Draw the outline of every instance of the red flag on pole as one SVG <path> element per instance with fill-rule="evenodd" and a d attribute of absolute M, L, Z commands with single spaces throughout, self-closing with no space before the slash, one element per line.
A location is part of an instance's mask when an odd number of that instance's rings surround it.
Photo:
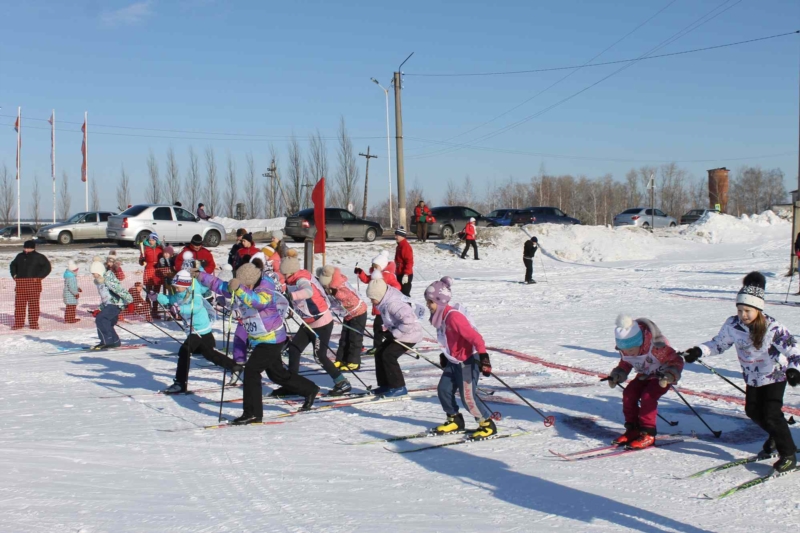
<path fill-rule="evenodd" d="M 81 181 L 86 183 L 87 179 L 87 125 L 85 120 L 81 129 L 83 133 L 83 141 L 81 150 L 83 158 L 81 169 Z"/>
<path fill-rule="evenodd" d="M 314 253 L 325 253 L 325 236 L 326 232 L 325 219 L 325 179 L 323 176 L 313 188 L 311 197 L 314 208 L 314 217 L 316 232 L 314 243 Z"/>

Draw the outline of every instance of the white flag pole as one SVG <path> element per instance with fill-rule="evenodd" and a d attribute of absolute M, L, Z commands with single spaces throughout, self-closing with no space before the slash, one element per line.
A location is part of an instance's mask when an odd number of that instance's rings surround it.
<path fill-rule="evenodd" d="M 53 108 L 51 119 L 51 170 L 52 176 L 53 198 L 53 223 L 56 224 L 56 174 L 55 135 L 55 111 Z"/>
<path fill-rule="evenodd" d="M 89 152 L 88 135 L 88 112 L 85 112 L 85 154 L 86 168 L 85 179 L 86 177 L 85 186 L 85 211 L 89 211 L 89 162 L 88 164 L 89 159 L 88 156 Z"/>
<path fill-rule="evenodd" d="M 18 126 L 17 131 L 17 219 L 18 233 L 17 237 L 21 238 L 20 202 L 20 188 L 21 166 L 21 131 L 22 127 L 21 122 L 21 105 L 18 109 L 18 117 L 17 122 Z"/>

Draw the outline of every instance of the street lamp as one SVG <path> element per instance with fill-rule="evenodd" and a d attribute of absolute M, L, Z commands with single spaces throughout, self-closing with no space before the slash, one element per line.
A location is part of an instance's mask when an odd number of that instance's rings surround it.
<path fill-rule="evenodd" d="M 385 94 L 386 106 L 386 116 L 387 138 L 387 150 L 388 154 L 387 159 L 389 186 L 389 208 L 390 228 L 393 228 L 392 205 L 392 183 L 391 160 L 390 135 L 389 108 L 388 89 L 383 87 L 374 77 L 370 79 L 383 90 Z"/>

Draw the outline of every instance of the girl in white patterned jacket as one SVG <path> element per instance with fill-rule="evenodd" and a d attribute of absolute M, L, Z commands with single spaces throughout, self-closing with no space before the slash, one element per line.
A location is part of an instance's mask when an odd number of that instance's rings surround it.
<path fill-rule="evenodd" d="M 763 313 L 766 280 L 760 272 L 751 272 L 743 279 L 743 286 L 737 295 L 736 303 L 738 314 L 727 319 L 719 332 L 712 340 L 687 350 L 685 356 L 685 362 L 693 363 L 702 356 L 720 354 L 735 345 L 746 384 L 746 394 L 745 411 L 748 417 L 769 434 L 758 457 L 765 459 L 777 453 L 780 459 L 773 465 L 776 472 L 785 472 L 796 468 L 796 448 L 787 423 L 782 412 L 783 398 L 787 382 L 794 387 L 800 382 L 800 349 L 789 331 L 773 318 Z"/>

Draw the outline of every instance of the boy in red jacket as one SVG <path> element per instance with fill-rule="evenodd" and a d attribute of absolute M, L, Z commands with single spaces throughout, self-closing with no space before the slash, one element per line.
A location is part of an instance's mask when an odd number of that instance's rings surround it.
<path fill-rule="evenodd" d="M 470 247 L 472 247 L 474 251 L 474 260 L 479 260 L 478 254 L 478 250 L 476 242 L 476 222 L 475 218 L 470 218 L 469 221 L 462 232 L 461 232 L 465 241 L 465 246 L 460 259 L 465 259 Z"/>
<path fill-rule="evenodd" d="M 342 316 L 343 326 L 334 364 L 337 368 L 352 371 L 359 369 L 361 362 L 361 354 L 363 347 L 363 333 L 366 327 L 367 315 L 367 306 L 360 298 L 357 292 L 347 281 L 347 277 L 342 274 L 340 270 L 332 265 L 327 265 L 322 268 L 318 278 L 326 293 L 334 298 L 334 310 Z M 336 310 L 337 304 L 342 309 Z"/>
<path fill-rule="evenodd" d="M 401 283 L 401 291 L 405 296 L 410 296 L 413 279 L 413 250 L 407 239 L 407 233 L 404 227 L 400 226 L 395 232 L 395 237 L 397 244 L 395 258 L 396 270 L 396 275 Z"/>

